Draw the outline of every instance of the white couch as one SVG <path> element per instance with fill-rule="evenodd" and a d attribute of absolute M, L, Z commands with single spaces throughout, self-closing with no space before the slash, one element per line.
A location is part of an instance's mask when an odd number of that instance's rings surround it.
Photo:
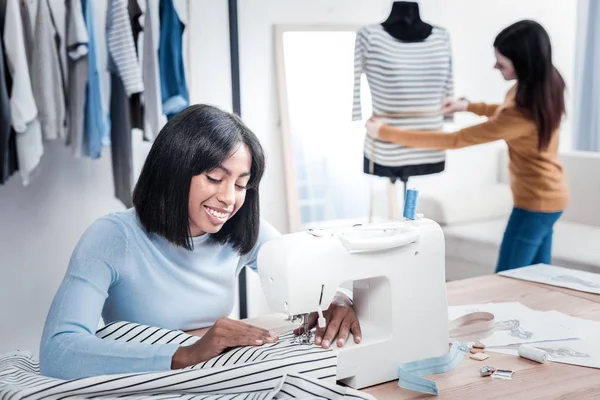
<path fill-rule="evenodd" d="M 434 192 L 430 190 L 421 194 L 418 204 L 418 211 L 441 224 L 445 234 L 446 246 L 446 271 L 448 280 L 454 280 L 494 273 L 501 240 L 512 206 L 512 197 L 508 184 L 507 155 L 505 150 L 499 150 L 497 160 L 493 161 L 498 167 L 497 182 L 453 189 L 444 188 Z M 566 171 L 571 194 L 570 202 L 565 212 L 555 227 L 552 264 L 560 266 L 600 273 L 600 153 L 568 152 L 561 154 L 561 159 Z"/>

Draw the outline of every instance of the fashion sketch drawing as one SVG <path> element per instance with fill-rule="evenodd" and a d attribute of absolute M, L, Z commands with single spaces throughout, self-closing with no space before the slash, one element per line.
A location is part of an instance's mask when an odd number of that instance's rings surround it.
<path fill-rule="evenodd" d="M 580 357 L 584 358 L 591 357 L 589 354 L 579 352 L 571 348 L 567 347 L 548 347 L 550 348 L 536 347 L 539 349 L 546 351 L 550 357 L 557 358 Z"/>
<path fill-rule="evenodd" d="M 568 275 L 559 275 L 561 276 L 557 276 L 550 278 L 554 281 L 562 282 L 567 283 L 574 283 L 582 285 L 591 288 L 600 288 L 600 284 L 585 280 L 574 276 Z"/>
<path fill-rule="evenodd" d="M 510 336 L 522 339 L 529 339 L 533 336 L 533 332 L 525 331 L 520 325 L 520 321 L 516 319 L 511 320 L 503 321 L 495 323 L 495 331 L 506 331 L 506 330 L 510 331 Z"/>

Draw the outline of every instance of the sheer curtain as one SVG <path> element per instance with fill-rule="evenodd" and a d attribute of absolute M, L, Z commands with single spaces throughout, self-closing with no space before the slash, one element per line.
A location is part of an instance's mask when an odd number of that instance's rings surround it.
<path fill-rule="evenodd" d="M 364 121 L 351 122 L 353 66 L 355 31 L 293 31 L 284 33 L 283 40 L 288 106 L 298 198 L 300 221 L 303 229 L 316 223 L 352 220 L 368 216 L 369 181 L 363 170 L 363 144 L 365 132 Z M 365 115 L 369 115 L 370 110 L 364 109 Z"/>
<path fill-rule="evenodd" d="M 574 110 L 575 146 L 576 150 L 591 151 L 600 151 L 600 0 L 580 0 L 578 16 L 579 21 L 578 28 L 578 42 L 576 60 L 575 105 Z"/>

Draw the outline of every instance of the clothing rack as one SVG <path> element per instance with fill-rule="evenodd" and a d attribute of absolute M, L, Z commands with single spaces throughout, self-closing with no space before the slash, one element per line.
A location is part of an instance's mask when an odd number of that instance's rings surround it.
<path fill-rule="evenodd" d="M 14 175 L 19 175 L 24 186 L 28 185 L 40 167 L 46 145 L 50 141 L 63 141 L 74 158 L 98 159 L 103 157 L 105 147 L 111 146 L 112 168 L 115 196 L 127 208 L 132 206 L 132 192 L 135 180 L 133 160 L 132 129 L 142 130 L 144 141 L 152 142 L 164 123 L 188 105 L 189 99 L 183 43 L 185 24 L 181 20 L 185 10 L 178 11 L 174 0 L 107 0 L 103 2 L 88 0 L 63 2 L 0 0 L 0 31 L 2 38 L 0 104 L 3 117 L 0 126 L 0 187 Z M 106 19 L 97 29 L 103 12 Z M 7 64 L 12 66 L 9 74 Z"/>
<path fill-rule="evenodd" d="M 114 146 L 116 142 L 114 137 L 109 138 L 113 146 L 113 150 L 111 153 L 113 157 L 113 179 L 115 182 L 115 189 L 116 197 L 123 202 L 126 207 L 131 207 L 131 191 L 133 187 L 133 168 L 131 152 L 131 129 L 136 128 L 145 129 L 146 122 L 141 112 L 141 103 L 138 96 L 143 92 L 146 94 L 146 90 L 142 90 L 144 78 L 140 66 L 140 70 L 133 74 L 128 72 L 126 81 L 123 81 L 123 77 L 118 77 L 121 81 L 119 86 L 124 86 L 120 92 L 123 92 L 122 101 L 126 106 L 136 107 L 136 121 L 130 121 L 132 113 L 125 109 L 121 104 L 115 105 L 114 109 L 121 111 L 119 116 L 127 116 L 119 119 L 119 121 L 123 121 L 127 120 L 126 126 L 120 126 L 122 131 L 127 132 L 127 136 L 123 135 L 118 147 L 122 149 L 117 158 L 115 156 Z M 77 136 L 77 140 L 73 139 L 68 133 L 49 125 L 46 130 L 44 125 L 44 139 L 53 140 L 59 139 L 68 141 L 72 149 L 74 156 L 79 157 L 100 158 L 102 150 L 108 140 L 108 129 L 93 129 L 94 134 L 93 141 L 88 138 L 83 136 L 85 132 L 93 131 L 86 127 L 82 121 L 76 121 L 82 127 L 77 131 L 81 137 Z M 142 31 L 141 27 L 128 26 L 131 11 L 127 7 L 119 4 L 124 7 L 109 7 L 110 16 L 120 23 L 113 25 L 114 35 L 123 35 L 123 32 L 131 30 L 134 39 L 130 42 L 123 41 L 117 42 L 113 41 L 113 46 L 122 46 L 118 49 L 118 54 L 123 57 L 118 60 L 111 60 L 116 66 L 112 72 L 113 75 L 117 75 L 126 68 L 132 70 L 131 66 L 138 56 L 137 39 L 137 35 Z M 229 16 L 230 49 L 231 67 L 232 97 L 233 113 L 241 115 L 240 81 L 239 60 L 238 25 L 238 5 L 236 0 L 228 0 Z M 27 150 L 32 149 L 26 164 L 22 163 L 20 170 L 24 186 L 29 184 L 29 173 L 36 168 L 43 154 L 43 149 L 42 130 L 36 116 L 34 114 L 31 118 L 20 125 L 26 125 L 28 135 L 33 139 L 27 141 Z M 4 136 L 10 134 L 16 136 L 10 124 L 0 124 L 0 138 L 2 142 L 0 146 L 0 162 L 0 185 L 19 170 L 15 164 L 14 169 L 8 161 L 16 160 L 16 150 L 14 157 L 12 155 L 4 145 Z M 85 3 L 81 3 L 82 8 L 70 14 L 78 18 L 76 26 L 84 28 L 77 30 L 73 27 L 73 31 L 81 35 L 86 34 L 85 38 L 82 36 L 78 46 L 92 46 L 93 41 L 92 37 L 87 38 L 87 30 L 95 31 L 86 21 L 86 15 L 95 13 L 92 0 L 87 0 Z M 245 269 L 239 275 L 239 314 L 240 318 L 247 318 L 247 294 Z M 104 86 L 99 80 L 97 85 L 93 85 L 89 83 L 80 83 L 84 80 L 77 80 L 78 89 L 87 84 L 99 89 L 92 92 L 96 95 L 92 101 L 85 101 L 81 98 L 76 98 L 82 101 L 76 101 L 72 104 L 104 104 L 100 92 Z M 113 110 L 113 98 L 111 97 L 107 109 L 98 109 L 94 118 L 104 121 L 106 116 L 110 115 L 111 119 L 112 129 L 110 129 L 111 135 L 115 130 Z M 54 72 L 59 78 L 55 80 L 47 79 L 43 84 L 31 85 L 40 91 L 47 89 L 49 82 L 54 83 L 60 80 L 64 86 L 65 82 L 61 81 L 67 79 L 62 71 L 57 69 L 45 68 L 45 70 Z M 67 95 L 71 97 L 71 92 L 67 91 L 63 86 L 62 90 L 55 90 L 62 97 L 54 102 L 47 102 L 42 104 L 45 106 L 46 113 L 50 114 L 54 111 L 51 107 L 57 104 L 68 103 L 65 99 Z M 181 46 L 176 49 L 187 52 L 188 71 L 191 60 L 190 44 L 191 40 L 188 36 L 186 49 L 181 49 L 182 42 L 178 42 L 173 45 Z M 30 88 L 29 91 L 23 96 L 27 98 L 21 102 L 29 107 L 36 102 Z M 15 13 L 24 11 L 13 5 L 18 2 L 14 0 L 11 10 L 11 16 L 9 21 L 17 21 L 21 24 L 22 18 L 13 18 Z M 49 14 L 48 18 L 53 18 L 52 11 L 46 2 L 37 2 L 36 4 L 43 5 L 45 12 L 36 14 L 37 16 Z M 18 37 L 18 45 L 25 46 L 25 40 L 31 35 L 26 28 L 22 28 L 19 24 L 18 28 L 24 32 L 25 38 Z M 66 68 L 66 63 L 73 64 L 80 58 L 68 58 L 68 61 L 59 61 L 57 68 Z M 187 89 L 187 85 L 185 81 L 174 83 L 185 85 L 185 93 L 181 92 L 176 93 L 182 95 L 189 103 L 189 97 Z M 60 115 L 60 119 L 64 119 L 63 127 L 67 125 L 66 122 L 71 122 L 68 114 L 68 110 L 61 110 L 66 115 Z M 53 19 L 52 23 L 44 24 L 44 28 L 50 31 L 57 29 Z M 187 23 L 189 23 L 191 5 L 192 1 L 188 0 L 186 5 L 187 7 Z M 152 141 L 156 132 L 147 135 L 144 129 L 144 139 L 148 141 Z M 169 16 L 172 20 L 176 14 L 175 8 L 173 3 L 173 7 L 169 8 Z M 170 115 L 176 114 L 179 110 L 165 111 L 164 106 L 161 111 L 164 111 L 168 119 Z M 6 11 L 6 0 L 0 0 L 0 4 L 3 8 L 2 16 L 3 18 Z M 39 74 L 29 74 L 28 70 L 26 73 L 26 79 L 39 78 Z M 90 70 L 99 66 L 99 62 L 95 61 L 88 64 Z M 47 46 L 59 53 L 58 44 L 56 45 L 57 49 L 54 49 L 52 39 L 48 39 L 50 44 Z M 86 119 L 86 125 L 89 120 L 91 125 L 95 127 L 99 126 L 94 119 Z M 8 99 L 4 99 L 9 91 L 3 90 L 4 95 L 2 104 L 8 104 Z M 38 97 L 42 99 L 50 98 L 45 91 Z M 159 123 L 157 119 L 151 127 L 158 129 Z M 96 52 L 86 52 L 77 57 L 87 56 Z M 19 59 L 19 62 L 27 66 L 28 60 Z M 40 103 L 36 103 L 38 114 L 41 115 L 40 110 Z M 81 96 L 90 96 L 89 92 L 83 91 Z M 48 56 L 49 63 L 54 63 L 55 59 Z M 87 71 L 81 79 L 89 79 Z M 118 91 L 111 87 L 111 96 Z M 98 76 L 101 74 L 95 74 L 91 70 L 89 76 Z M 4 164 L 4 153 L 7 153 L 6 160 L 6 168 Z M 95 147 L 90 151 L 89 146 L 91 142 Z M 4 61 L 2 56 L 0 62 L 4 67 Z M 109 48 L 107 51 L 108 56 L 112 55 Z M 5 74 L 2 68 L 1 70 L 3 80 Z M 186 74 L 171 74 L 175 76 L 187 75 Z M 107 39 L 107 47 L 112 46 Z M 28 69 L 19 68 L 19 72 L 23 71 Z M 79 2 L 64 4 L 75 4 L 79 6 Z M 1 111 L 7 111 L 10 115 L 10 110 L 2 109 Z M 133 12 L 135 13 L 143 11 L 139 9 Z M 113 76 L 111 75 L 111 86 L 113 83 Z M 147 9 L 145 14 L 149 15 L 149 11 Z M 4 17 L 1 22 L 4 27 Z M 22 83 L 24 78 L 17 81 Z M 39 79 L 34 83 L 41 83 Z M 4 50 L 2 47 L 2 55 L 4 55 Z M 156 26 L 153 29 L 161 29 Z M 135 104 L 129 104 L 134 100 Z M 149 115 L 154 113 L 147 111 Z M 9 154 L 12 158 L 8 160 Z M 51 135 L 45 132 L 50 131 Z M 93 22 L 93 17 L 89 19 Z M 23 19 L 23 21 L 28 21 L 28 19 Z M 82 112 L 87 111 L 82 108 Z M 144 30 L 149 27 L 145 26 Z M 77 90 L 77 94 L 81 93 Z M 85 143 L 89 144 L 84 146 Z"/>

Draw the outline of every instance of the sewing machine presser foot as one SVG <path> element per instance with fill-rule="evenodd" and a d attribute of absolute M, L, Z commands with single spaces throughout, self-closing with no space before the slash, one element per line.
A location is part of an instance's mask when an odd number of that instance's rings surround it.
<path fill-rule="evenodd" d="M 301 327 L 303 328 L 303 332 L 294 339 L 294 342 L 298 344 L 313 344 L 313 334 L 308 325 L 309 314 L 298 314 L 300 315 L 295 315 L 288 317 L 288 320 L 295 322 L 301 320 Z"/>

